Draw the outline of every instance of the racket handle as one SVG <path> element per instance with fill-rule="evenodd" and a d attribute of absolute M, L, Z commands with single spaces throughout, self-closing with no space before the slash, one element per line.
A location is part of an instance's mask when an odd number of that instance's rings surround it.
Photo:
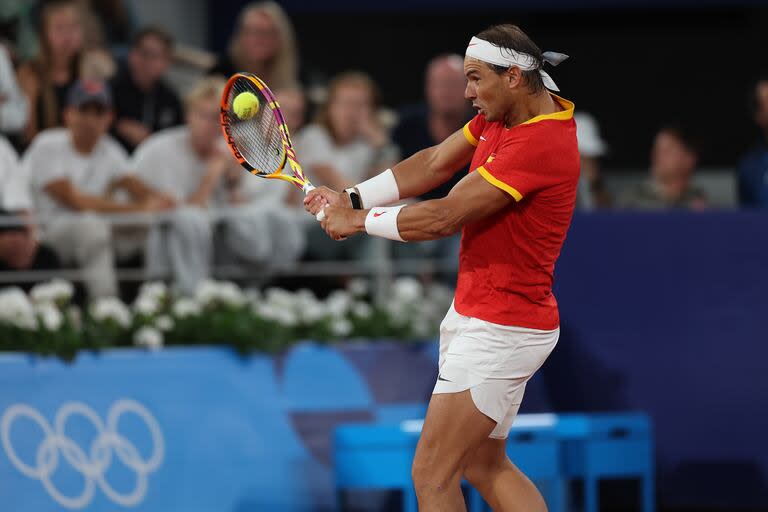
<path fill-rule="evenodd" d="M 308 183 L 304 185 L 303 190 L 305 194 L 305 195 L 316 188 L 312 184 Z M 320 222 L 325 219 L 325 214 L 323 210 L 322 210 L 316 214 L 316 220 Z"/>

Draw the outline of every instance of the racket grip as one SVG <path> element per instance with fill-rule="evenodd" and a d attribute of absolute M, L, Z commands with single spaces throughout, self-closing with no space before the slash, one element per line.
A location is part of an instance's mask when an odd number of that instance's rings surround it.
<path fill-rule="evenodd" d="M 317 221 L 323 221 L 325 218 L 325 214 L 324 209 L 323 209 L 316 214 L 316 217 Z"/>

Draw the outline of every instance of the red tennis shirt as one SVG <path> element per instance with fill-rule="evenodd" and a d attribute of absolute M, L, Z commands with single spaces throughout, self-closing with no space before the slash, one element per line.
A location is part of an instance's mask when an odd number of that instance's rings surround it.
<path fill-rule="evenodd" d="M 487 122 L 484 116 L 478 114 L 463 129 L 466 139 L 476 147 L 469 172 L 477 172 L 490 183 L 511 195 L 516 201 L 492 216 L 465 226 L 462 234 L 458 280 L 455 296 L 455 308 L 460 314 L 498 324 L 552 331 L 559 326 L 559 314 L 556 300 L 552 292 L 554 266 L 559 254 L 572 218 L 576 197 L 580 165 L 572 102 L 552 95 L 562 110 L 552 114 L 541 115 L 508 129 L 499 122 Z"/>

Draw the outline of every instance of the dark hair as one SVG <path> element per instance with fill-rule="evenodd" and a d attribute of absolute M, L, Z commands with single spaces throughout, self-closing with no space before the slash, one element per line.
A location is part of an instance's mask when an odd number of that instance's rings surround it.
<path fill-rule="evenodd" d="M 522 29 L 515 25 L 511 24 L 493 25 L 479 33 L 476 37 L 489 42 L 495 45 L 531 55 L 537 61 L 537 69 L 526 71 L 522 71 L 524 82 L 535 95 L 541 92 L 545 89 L 539 70 L 543 65 L 542 51 Z M 498 74 L 506 72 L 509 68 L 502 66 L 488 64 L 488 66 Z"/>
<path fill-rule="evenodd" d="M 174 46 L 174 37 L 166 30 L 162 26 L 152 25 L 143 28 L 138 32 L 135 35 L 132 40 L 132 47 L 135 48 L 139 46 L 146 38 L 153 37 L 160 40 L 167 48 L 170 53 Z"/>
<path fill-rule="evenodd" d="M 664 125 L 658 130 L 658 134 L 664 133 L 673 137 L 688 151 L 696 155 L 699 155 L 699 145 L 695 138 L 691 135 L 692 134 L 679 123 L 670 123 Z"/>
<path fill-rule="evenodd" d="M 760 105 L 757 96 L 757 90 L 758 86 L 762 83 L 768 82 L 768 71 L 764 71 L 766 70 L 760 72 L 755 80 L 751 82 L 751 86 L 748 98 L 748 106 L 750 114 L 755 114 L 760 107 Z"/>

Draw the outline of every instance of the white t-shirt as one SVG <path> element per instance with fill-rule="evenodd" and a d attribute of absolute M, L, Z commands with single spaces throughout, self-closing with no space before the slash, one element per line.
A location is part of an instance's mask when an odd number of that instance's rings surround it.
<path fill-rule="evenodd" d="M 365 140 L 359 139 L 342 146 L 336 144 L 325 127 L 313 123 L 297 133 L 294 139 L 298 159 L 307 174 L 316 186 L 323 185 L 312 172 L 312 167 L 318 165 L 329 166 L 336 170 L 353 183 L 358 183 L 367 178 L 370 170 L 376 166 L 391 162 L 397 159 L 397 150 L 391 145 L 385 146 L 384 151 L 377 151 Z"/>
<path fill-rule="evenodd" d="M 32 210 L 32 201 L 29 192 L 28 183 L 19 165 L 19 159 L 14 149 L 5 137 L 0 136 L 0 207 L 8 211 L 25 210 Z"/>
<path fill-rule="evenodd" d="M 79 154 L 73 146 L 68 130 L 64 128 L 53 128 L 42 132 L 36 136 L 22 160 L 22 168 L 31 185 L 32 195 L 37 213 L 41 215 L 51 215 L 72 211 L 48 195 L 44 189 L 50 183 L 56 180 L 66 178 L 77 188 L 87 194 L 98 196 L 105 195 L 110 184 L 117 179 L 129 174 L 127 153 L 116 141 L 106 134 L 100 139 L 91 153 L 87 155 Z"/>
<path fill-rule="evenodd" d="M 185 125 L 160 131 L 146 139 L 134 152 L 131 167 L 143 181 L 150 186 L 173 196 L 179 201 L 186 201 L 197 189 L 206 171 L 207 163 L 197 155 L 191 146 L 189 132 Z M 251 176 L 243 169 L 239 184 L 242 196 L 250 201 L 283 201 L 289 190 L 291 184 Z M 227 206 L 226 192 L 223 181 L 214 191 L 210 204 L 213 208 Z M 233 165 L 236 165 L 233 157 Z"/>

